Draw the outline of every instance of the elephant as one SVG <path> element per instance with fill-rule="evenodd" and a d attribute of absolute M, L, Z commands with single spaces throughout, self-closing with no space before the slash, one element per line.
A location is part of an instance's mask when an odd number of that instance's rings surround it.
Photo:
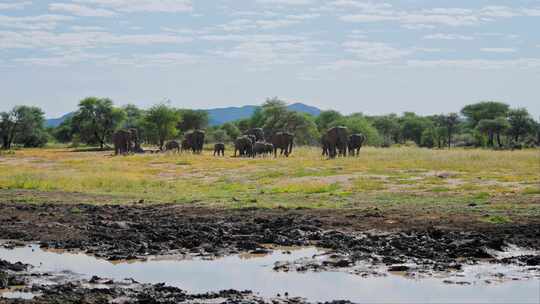
<path fill-rule="evenodd" d="M 359 156 L 360 150 L 367 139 L 365 135 L 358 133 L 360 134 L 352 134 L 349 138 L 348 143 L 348 147 L 349 155 L 352 156 Z"/>
<path fill-rule="evenodd" d="M 204 131 L 199 130 L 195 130 L 191 132 L 190 132 L 185 135 L 185 138 L 191 149 L 194 154 L 198 154 L 202 153 L 204 145 L 205 133 Z"/>
<path fill-rule="evenodd" d="M 187 139 L 183 139 L 181 143 L 181 152 L 188 151 L 192 149 L 190 144 L 189 143 Z"/>
<path fill-rule="evenodd" d="M 328 147 L 328 154 L 330 158 L 335 158 L 338 154 L 342 156 L 347 156 L 348 140 L 348 128 L 341 126 L 339 126 L 329 129 L 325 135 L 325 141 Z"/>
<path fill-rule="evenodd" d="M 261 155 L 267 155 L 272 153 L 273 149 L 273 145 L 262 141 L 257 141 L 254 146 L 253 151 L 254 156 Z"/>
<path fill-rule="evenodd" d="M 214 146 L 214 156 L 224 156 L 225 148 L 225 144 L 223 143 L 216 143 Z"/>
<path fill-rule="evenodd" d="M 234 157 L 236 157 L 238 152 L 240 157 L 251 157 L 253 154 L 253 144 L 251 140 L 248 136 L 241 136 L 236 139 L 234 143 L 235 147 Z"/>
<path fill-rule="evenodd" d="M 266 149 L 266 154 L 271 155 L 273 151 L 274 147 L 273 144 L 269 143 L 265 143 Z"/>
<path fill-rule="evenodd" d="M 258 141 L 255 135 L 246 135 L 251 141 L 253 146 L 254 145 L 256 145 L 254 144 Z"/>
<path fill-rule="evenodd" d="M 264 134 L 264 132 L 262 128 L 252 128 L 244 133 L 244 135 L 250 135 L 255 136 L 255 141 L 262 141 L 265 139 Z"/>
<path fill-rule="evenodd" d="M 292 153 L 294 140 L 294 135 L 290 133 L 284 132 L 278 132 L 273 135 L 271 139 L 271 144 L 272 142 L 273 148 L 274 156 L 277 157 L 277 150 L 280 149 L 280 154 L 283 155 L 283 154 L 287 157 Z"/>
<path fill-rule="evenodd" d="M 324 134 L 321 139 L 322 152 L 322 156 L 329 156 L 330 144 L 327 138 L 327 134 Z"/>
<path fill-rule="evenodd" d="M 140 146 L 138 139 L 138 133 L 136 129 L 123 129 L 115 132 L 112 136 L 112 141 L 114 145 L 115 155 L 131 153 L 142 153 L 144 152 Z"/>
<path fill-rule="evenodd" d="M 180 145 L 177 141 L 173 140 L 168 142 L 167 142 L 165 146 L 165 150 L 168 151 L 172 151 L 176 150 L 176 153 L 180 153 Z"/>

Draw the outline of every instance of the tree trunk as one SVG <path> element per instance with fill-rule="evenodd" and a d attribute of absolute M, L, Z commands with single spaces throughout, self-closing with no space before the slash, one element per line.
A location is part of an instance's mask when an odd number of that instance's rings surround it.
<path fill-rule="evenodd" d="M 448 132 L 448 147 L 450 150 L 451 146 L 452 138 L 452 133 L 450 132 Z"/>
<path fill-rule="evenodd" d="M 493 132 L 489 132 L 488 135 L 488 147 L 493 147 L 494 143 L 494 136 Z"/>
<path fill-rule="evenodd" d="M 498 145 L 500 149 L 502 146 L 500 135 L 500 132 L 497 132 L 496 136 Z"/>

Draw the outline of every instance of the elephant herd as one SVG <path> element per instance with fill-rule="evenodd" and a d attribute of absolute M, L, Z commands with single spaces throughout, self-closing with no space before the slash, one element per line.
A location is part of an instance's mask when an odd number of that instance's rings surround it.
<path fill-rule="evenodd" d="M 165 144 L 165 151 L 171 151 L 179 153 L 185 151 L 191 151 L 195 154 L 199 154 L 203 151 L 205 136 L 205 132 L 200 130 L 197 130 L 186 133 L 184 139 L 180 142 L 174 140 L 170 141 Z"/>
<path fill-rule="evenodd" d="M 367 139 L 365 135 L 361 134 L 355 134 L 349 135 L 349 130 L 345 127 L 339 126 L 330 129 L 322 136 L 321 143 L 324 156 L 327 156 L 331 158 L 335 158 L 337 156 L 347 156 L 347 150 L 351 156 L 359 156 L 360 150 Z"/>
<path fill-rule="evenodd" d="M 113 134 L 112 138 L 113 146 L 114 144 L 115 155 L 133 153 L 145 153 L 141 146 L 139 140 L 138 131 L 135 129 L 124 129 L 118 131 Z"/>
<path fill-rule="evenodd" d="M 234 143 L 235 153 L 234 151 L 234 156 L 247 157 L 251 157 L 273 155 L 277 158 L 278 149 L 281 155 L 288 157 L 292 153 L 294 141 L 294 135 L 287 132 L 278 132 L 269 137 L 267 142 L 265 138 L 263 130 L 259 128 L 255 128 L 247 131 L 244 135 L 237 138 Z"/>
<path fill-rule="evenodd" d="M 238 137 L 234 142 L 234 157 L 246 157 L 269 156 L 273 154 L 276 158 L 279 150 L 280 155 L 287 157 L 292 154 L 294 142 L 294 135 L 287 132 L 278 132 L 270 136 L 266 136 L 262 128 L 253 128 L 244 133 L 244 135 Z M 363 145 L 367 139 L 365 135 L 361 134 L 355 134 L 349 135 L 349 131 L 346 127 L 338 126 L 328 130 L 321 138 L 322 154 L 330 158 L 334 158 L 338 156 L 347 156 L 347 153 L 352 156 L 358 156 Z M 115 150 L 115 155 L 134 153 L 143 153 L 145 152 L 141 147 L 136 129 L 124 129 L 114 133 L 112 138 Z M 164 147 L 164 151 L 170 151 L 179 153 L 183 151 L 190 151 L 196 154 L 202 153 L 205 139 L 205 132 L 200 130 L 196 130 L 187 133 L 181 142 L 174 140 L 167 142 Z M 214 146 L 214 156 L 224 156 L 225 152 L 225 143 L 216 143 Z"/>

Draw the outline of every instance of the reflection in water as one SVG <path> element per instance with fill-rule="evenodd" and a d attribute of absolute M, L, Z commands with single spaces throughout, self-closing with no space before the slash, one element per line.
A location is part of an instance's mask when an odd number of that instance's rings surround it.
<path fill-rule="evenodd" d="M 35 294 L 28 292 L 10 291 L 4 290 L 0 290 L 0 296 L 4 298 L 11 299 L 21 299 L 30 300 L 37 296 L 37 294 Z"/>
<path fill-rule="evenodd" d="M 290 296 L 301 296 L 313 301 L 324 301 L 344 299 L 356 302 L 383 303 L 409 303 L 413 302 L 460 303 L 540 303 L 540 284 L 538 277 L 528 280 L 516 281 L 508 280 L 503 283 L 489 284 L 485 283 L 485 278 L 477 277 L 482 272 L 492 273 L 502 272 L 510 276 L 519 274 L 524 268 L 491 265 L 467 266 L 462 272 L 451 274 L 450 282 L 469 281 L 472 285 L 446 284 L 448 277 L 432 277 L 421 279 L 412 279 L 404 276 L 390 275 L 383 277 L 369 277 L 365 278 L 345 272 L 277 272 L 273 270 L 274 262 L 294 261 L 304 258 L 323 259 L 321 251 L 313 247 L 287 251 L 274 250 L 272 254 L 248 257 L 239 255 L 210 260 L 151 259 L 145 262 L 138 261 L 130 263 L 115 264 L 83 254 L 47 252 L 33 246 L 9 250 L 0 248 L 0 258 L 12 262 L 19 261 L 35 265 L 37 271 L 58 272 L 67 271 L 79 274 L 86 278 L 96 275 L 117 280 L 132 278 L 142 283 L 166 283 L 194 293 L 199 293 L 226 289 L 251 290 L 264 297 L 271 297 L 288 292 Z"/>

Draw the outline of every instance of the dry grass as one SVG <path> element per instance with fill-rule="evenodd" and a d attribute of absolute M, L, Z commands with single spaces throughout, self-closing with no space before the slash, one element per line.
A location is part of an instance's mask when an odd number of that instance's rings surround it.
<path fill-rule="evenodd" d="M 509 207 L 501 208 L 497 203 L 510 204 L 512 212 L 540 214 L 540 154 L 538 150 L 509 151 L 470 150 L 433 150 L 405 147 L 387 149 L 365 148 L 359 158 L 323 159 L 317 148 L 298 148 L 290 158 L 262 158 L 256 159 L 214 158 L 208 150 L 202 155 L 183 155 L 165 154 L 112 157 L 109 152 L 77 152 L 67 149 L 31 149 L 0 155 L 0 188 L 4 191 L 28 190 L 59 193 L 63 192 L 113 196 L 118 203 L 142 200 L 149 202 L 172 203 L 190 203 L 233 208 L 243 207 L 332 208 L 361 208 L 371 206 L 394 208 L 401 206 L 424 208 L 428 206 L 459 213 L 471 201 L 482 205 L 489 216 L 506 216 Z"/>

